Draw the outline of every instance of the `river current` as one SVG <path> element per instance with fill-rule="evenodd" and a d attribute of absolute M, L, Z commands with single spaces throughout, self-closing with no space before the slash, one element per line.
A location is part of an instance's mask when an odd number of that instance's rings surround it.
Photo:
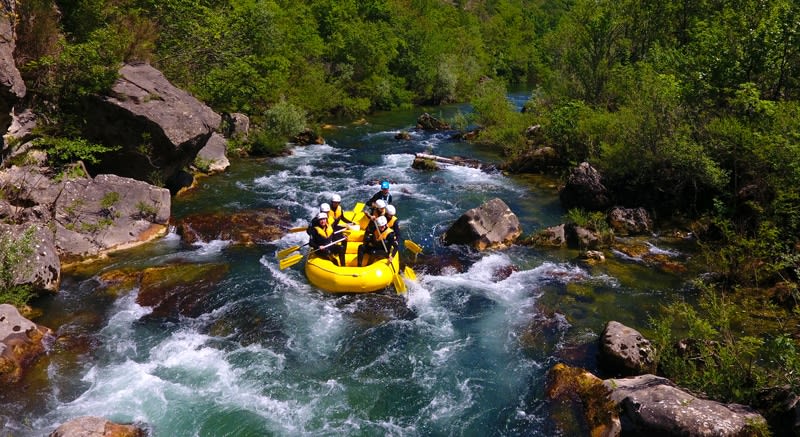
<path fill-rule="evenodd" d="M 410 168 L 415 153 L 422 152 L 499 162 L 499 158 L 474 146 L 452 140 L 450 132 L 428 133 L 412 129 L 422 109 L 375 115 L 358 124 L 344 124 L 323 132 L 327 143 L 295 148 L 290 156 L 267 160 L 235 160 L 230 171 L 203 180 L 200 192 L 172 201 L 175 219 L 198 212 L 243 210 L 269 207 L 287 209 L 300 227 L 332 193 L 341 194 L 345 208 L 367 200 L 377 189 L 376 180 L 389 179 L 404 236 L 421 245 L 425 253 L 458 259 L 461 266 L 430 274 L 421 265 L 402 302 L 412 317 L 365 315 L 361 304 L 375 296 L 334 296 L 308 285 L 301 264 L 281 271 L 275 251 L 308 241 L 305 233 L 290 233 L 276 241 L 249 247 L 232 246 L 228 241 L 210 241 L 188 247 L 173 233 L 144 248 L 115 255 L 104 270 L 182 262 L 220 262 L 229 265 L 228 275 L 212 291 L 211 309 L 198 317 L 165 321 L 146 317 L 152 309 L 136 304 L 137 288 L 112 296 L 98 293 L 93 277 L 65 276 L 59 294 L 39 302 L 45 313 L 35 321 L 88 343 L 61 355 L 57 343 L 17 394 L 0 397 L 1 436 L 46 435 L 61 423 L 84 414 L 146 424 L 155 436 L 473 436 L 506 435 L 547 436 L 558 434 L 543 396 L 546 372 L 555 362 L 566 361 L 593 369 L 597 338 L 605 322 L 614 319 L 641 329 L 665 297 L 680 293 L 685 279 L 651 269 L 639 261 L 610 253 L 608 262 L 594 267 L 576 261 L 576 251 L 515 247 L 502 251 L 477 252 L 461 247 L 443 247 L 438 238 L 463 212 L 497 196 L 510 206 L 527 234 L 563 221 L 555 180 L 452 166 L 430 173 Z M 432 115 L 446 118 L 464 107 L 434 108 Z M 411 140 L 394 139 L 399 131 L 410 131 Z M 512 101 L 521 106 L 526 95 L 512 95 Z M 679 256 L 670 248 L 652 248 Z"/>

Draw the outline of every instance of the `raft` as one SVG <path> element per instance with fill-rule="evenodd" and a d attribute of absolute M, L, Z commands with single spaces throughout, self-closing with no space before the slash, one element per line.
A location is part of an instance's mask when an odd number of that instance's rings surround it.
<path fill-rule="evenodd" d="M 400 272 L 399 254 L 393 258 L 391 265 L 385 256 L 375 258 L 365 254 L 364 261 L 365 266 L 357 267 L 357 251 L 363 240 L 364 230 L 369 223 L 369 217 L 362 212 L 348 211 L 344 213 L 347 218 L 359 224 L 359 230 L 348 232 L 348 240 L 344 266 L 340 266 L 323 256 L 317 256 L 313 252 L 308 256 L 305 266 L 305 273 L 310 283 L 316 287 L 332 293 L 362 293 L 378 291 L 391 285 L 394 277 Z"/>

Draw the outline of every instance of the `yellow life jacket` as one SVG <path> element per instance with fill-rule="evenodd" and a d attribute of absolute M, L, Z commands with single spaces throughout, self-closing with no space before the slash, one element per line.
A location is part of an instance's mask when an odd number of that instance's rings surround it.
<path fill-rule="evenodd" d="M 376 228 L 374 232 L 375 239 L 376 241 L 380 241 L 385 240 L 387 236 L 393 232 L 393 230 L 388 226 L 387 226 L 385 231 L 381 232 L 380 231 L 376 226 Z"/>
<path fill-rule="evenodd" d="M 387 227 L 392 228 L 397 221 L 397 217 L 396 216 L 392 216 L 392 218 L 387 221 Z"/>
<path fill-rule="evenodd" d="M 333 224 L 335 220 L 339 219 L 342 215 L 343 214 L 342 209 L 340 204 L 334 211 L 333 207 L 328 213 L 328 222 Z"/>
<path fill-rule="evenodd" d="M 333 229 L 332 225 L 328 224 L 325 228 L 323 228 L 319 226 L 315 227 L 316 231 L 321 235 L 327 238 L 333 235 Z"/>

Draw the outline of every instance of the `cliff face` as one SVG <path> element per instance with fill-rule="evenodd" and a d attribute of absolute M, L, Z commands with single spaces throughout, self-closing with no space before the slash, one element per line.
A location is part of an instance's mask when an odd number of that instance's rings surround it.
<path fill-rule="evenodd" d="M 14 107 L 26 94 L 26 86 L 15 63 L 14 52 L 16 45 L 16 34 L 15 29 L 17 16 L 15 0 L 0 2 L 0 129 L 5 132 L 11 124 L 10 113 Z"/>

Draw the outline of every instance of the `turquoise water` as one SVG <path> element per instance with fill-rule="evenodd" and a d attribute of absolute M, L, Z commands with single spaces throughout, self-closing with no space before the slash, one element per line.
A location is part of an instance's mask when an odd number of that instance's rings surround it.
<path fill-rule="evenodd" d="M 416 151 L 498 161 L 491 153 L 450 140 L 450 134 L 413 132 L 411 141 L 394 140 L 395 133 L 412 128 L 423 109 L 372 116 L 363 125 L 345 124 L 323 132 L 327 144 L 296 148 L 291 156 L 269 160 L 236 160 L 230 172 L 203 180 L 201 192 L 174 201 L 173 218 L 204 211 L 232 211 L 268 207 L 289 210 L 296 226 L 305 224 L 319 204 L 338 192 L 347 206 L 366 201 L 377 188 L 374 181 L 389 178 L 404 235 L 421 245 L 427 254 L 458 260 L 459 267 L 432 273 L 417 265 L 418 282 L 408 282 L 408 295 L 399 299 L 391 290 L 373 295 L 331 296 L 307 284 L 301 266 L 279 270 L 275 251 L 307 241 L 303 232 L 253 247 L 235 247 L 222 240 L 187 247 L 174 233 L 148 247 L 115 256 L 103 270 L 165 264 L 176 261 L 227 263 L 231 272 L 212 291 L 200 316 L 165 320 L 146 317 L 152 309 L 136 305 L 137 288 L 112 296 L 101 293 L 94 277 L 66 277 L 59 295 L 40 302 L 46 313 L 37 321 L 86 346 L 56 344 L 27 379 L 22 394 L 0 395 L 5 412 L 0 412 L 1 435 L 43 435 L 65 421 L 81 415 L 104 416 L 118 422 L 145 422 L 156 436 L 329 436 L 556 435 L 542 393 L 546 370 L 556 362 L 566 360 L 592 368 L 592 347 L 603 324 L 610 318 L 641 327 L 665 297 L 680 294 L 684 279 L 650 269 L 638 261 L 612 257 L 604 267 L 590 267 L 575 261 L 576 252 L 521 247 L 481 253 L 439 244 L 438 237 L 465 211 L 498 196 L 519 216 L 525 234 L 560 222 L 562 214 L 554 181 L 453 167 L 436 172 L 420 172 L 409 168 Z M 432 115 L 447 117 L 462 107 L 431 110 Z M 548 326 L 543 335 L 528 340 L 544 320 Z M 523 95 L 514 95 L 514 102 L 524 102 Z"/>

